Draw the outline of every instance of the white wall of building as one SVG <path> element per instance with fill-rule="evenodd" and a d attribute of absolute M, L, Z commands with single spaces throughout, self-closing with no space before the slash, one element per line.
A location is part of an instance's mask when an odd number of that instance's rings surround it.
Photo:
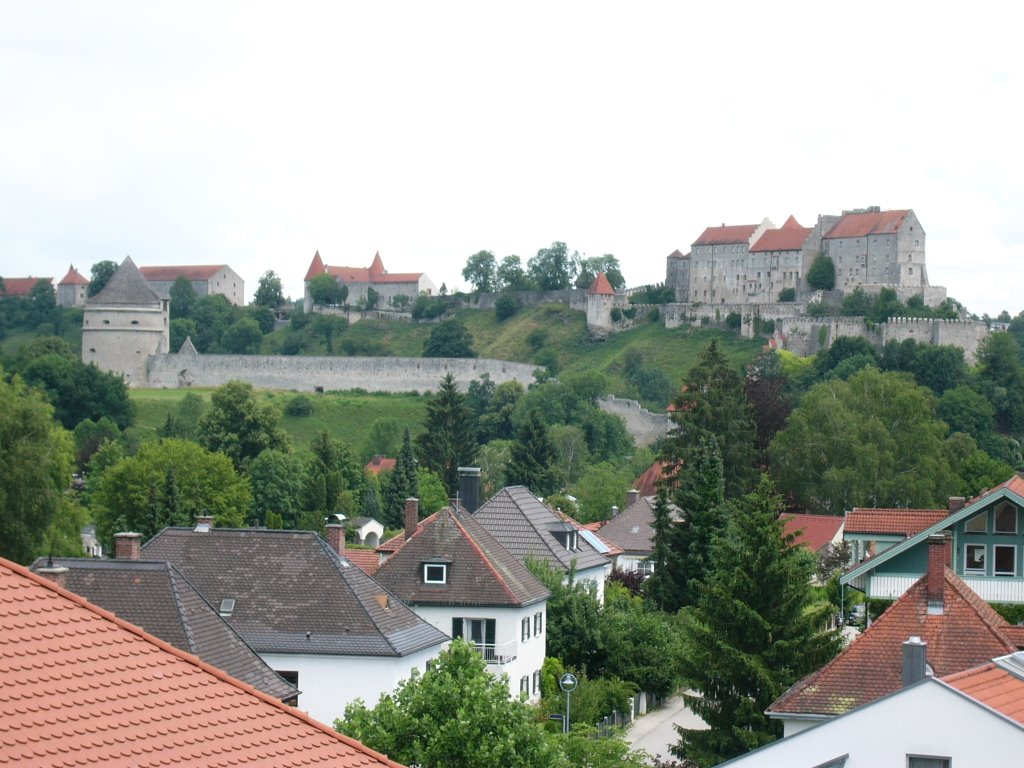
<path fill-rule="evenodd" d="M 497 655 L 513 659 L 502 664 L 488 663 L 488 670 L 496 676 L 507 675 L 510 693 L 514 698 L 519 696 L 523 676 L 527 678 L 529 687 L 528 701 L 535 702 L 539 700 L 539 689 L 535 691 L 535 674 L 539 676 L 546 652 L 547 618 L 546 600 L 522 607 L 424 606 L 410 606 L 421 618 L 447 634 L 452 634 L 452 618 L 495 619 L 495 643 Z M 530 620 L 530 633 L 527 639 L 523 639 L 523 620 Z M 540 634 L 535 633 L 536 615 L 540 614 Z"/>
<path fill-rule="evenodd" d="M 300 691 L 297 708 L 328 725 L 332 725 L 334 720 L 343 716 L 346 705 L 360 697 L 370 708 L 376 704 L 382 693 L 391 693 L 400 681 L 409 678 L 413 667 L 425 672 L 427 662 L 438 655 L 443 646 L 439 645 L 404 657 L 380 657 L 285 654 L 258 654 L 273 670 L 298 672 L 298 687 Z"/>
<path fill-rule="evenodd" d="M 848 753 L 844 768 L 906 768 L 908 755 L 951 758 L 953 768 L 979 768 L 1019 764 L 1024 748 L 1024 728 L 930 677 L 916 685 L 727 763 L 730 768 L 812 768 Z"/>

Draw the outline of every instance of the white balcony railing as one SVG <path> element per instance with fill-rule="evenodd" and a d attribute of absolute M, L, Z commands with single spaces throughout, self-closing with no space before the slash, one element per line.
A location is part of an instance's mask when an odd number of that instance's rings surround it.
<path fill-rule="evenodd" d="M 517 655 L 518 643 L 515 640 L 500 644 L 475 644 L 475 648 L 489 665 L 504 665 L 516 659 Z"/>

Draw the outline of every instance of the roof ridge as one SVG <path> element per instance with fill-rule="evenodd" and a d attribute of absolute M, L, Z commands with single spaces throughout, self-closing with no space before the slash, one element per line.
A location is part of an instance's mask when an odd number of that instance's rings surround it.
<path fill-rule="evenodd" d="M 33 573 L 23 566 L 0 557 L 0 568 L 8 568 L 17 575 L 24 577 L 110 622 L 185 662 L 191 664 L 248 694 L 256 697 L 288 715 L 295 717 L 355 749 L 370 753 L 379 760 L 397 768 L 403 767 L 380 753 L 316 720 L 300 710 L 289 706 L 271 696 L 207 663 L 193 654 L 188 653 L 147 632 L 143 629 L 120 618 L 113 613 L 60 586 L 49 579 Z"/>
<path fill-rule="evenodd" d="M 197 645 L 195 641 L 191 625 L 185 614 L 185 609 L 182 598 L 177 586 L 173 566 L 169 563 L 165 562 L 165 572 L 167 573 L 174 605 L 182 625 L 182 627 L 190 652 L 198 656 Z"/>
<path fill-rule="evenodd" d="M 945 580 L 974 611 L 985 626 L 994 636 L 1006 646 L 1011 653 L 1017 651 L 1017 646 L 1000 630 L 1004 627 L 1010 627 L 1009 623 L 947 566 L 943 569 Z"/>

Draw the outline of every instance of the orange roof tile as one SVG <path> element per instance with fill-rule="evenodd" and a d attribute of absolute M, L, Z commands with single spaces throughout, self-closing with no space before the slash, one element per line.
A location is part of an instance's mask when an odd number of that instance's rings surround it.
<path fill-rule="evenodd" d="M 712 227 L 708 227 L 692 245 L 696 246 L 726 244 L 747 244 L 759 225 L 739 225 Z"/>
<path fill-rule="evenodd" d="M 587 291 L 589 295 L 614 295 L 615 291 L 608 280 L 604 272 L 599 272 L 592 282 Z"/>
<path fill-rule="evenodd" d="M 380 566 L 379 557 L 378 553 L 373 549 L 364 549 L 346 548 L 342 555 L 346 559 L 365 573 L 372 576 Z"/>
<path fill-rule="evenodd" d="M 656 461 L 634 481 L 632 488 L 638 491 L 640 497 L 657 495 L 657 483 L 662 477 L 666 464 L 661 461 Z"/>
<path fill-rule="evenodd" d="M 913 536 L 939 522 L 950 514 L 948 509 L 904 509 L 882 508 L 855 508 L 846 514 L 845 533 L 850 534 L 878 534 L 887 535 L 898 534 L 907 537 Z"/>
<path fill-rule="evenodd" d="M 90 281 L 82 275 L 71 265 L 66 275 L 60 280 L 59 285 L 88 285 Z"/>
<path fill-rule="evenodd" d="M 857 237 L 863 237 L 876 234 L 897 234 L 910 210 L 894 210 L 890 211 L 863 213 L 848 213 L 843 215 L 824 237 L 830 239 Z"/>
<path fill-rule="evenodd" d="M 805 545 L 814 552 L 818 552 L 831 543 L 842 526 L 844 521 L 841 516 L 809 514 L 790 514 L 783 518 L 785 533 L 797 535 L 794 541 L 794 546 Z"/>
<path fill-rule="evenodd" d="M 766 230 L 750 248 L 751 252 L 788 251 L 796 251 L 802 249 L 811 233 L 812 229 L 799 226 L 791 216 L 782 228 Z"/>
<path fill-rule="evenodd" d="M 218 670 L 16 564 L 0 559 L 0 691 L 0 763 L 15 765 L 183 765 L 293 766 L 326 765 L 342 768 L 361 766 L 399 766 L 383 755 Z"/>
<path fill-rule="evenodd" d="M 227 266 L 222 264 L 220 265 L 198 265 L 138 267 L 140 271 L 147 281 L 173 281 L 180 277 L 184 277 L 191 281 L 208 280 Z"/>
<path fill-rule="evenodd" d="M 3 277 L 3 288 L 0 293 L 9 296 L 28 296 L 35 285 L 41 280 L 52 283 L 52 278 L 48 277 L 39 278 L 35 277 L 19 278 Z"/>
<path fill-rule="evenodd" d="M 990 662 L 974 669 L 968 670 L 944 677 L 943 681 L 974 699 L 1018 722 L 1024 724 L 1024 680 L 1001 667 L 999 662 L 994 663 Z"/>
<path fill-rule="evenodd" d="M 798 222 L 792 214 L 787 219 L 782 225 L 781 229 L 802 228 Z"/>
<path fill-rule="evenodd" d="M 375 455 L 364 467 L 364 471 L 377 475 L 384 471 L 393 471 L 398 460 L 394 458 L 388 458 L 383 456 Z"/>
<path fill-rule="evenodd" d="M 304 279 L 308 281 L 317 275 L 324 273 L 326 271 L 321 257 L 317 249 L 306 275 Z"/>
<path fill-rule="evenodd" d="M 929 614 L 926 585 L 927 576 L 921 578 L 876 620 L 863 634 L 825 666 L 794 685 L 770 706 L 769 711 L 777 715 L 815 714 L 833 716 L 870 702 L 902 688 L 902 645 L 910 636 L 920 636 L 927 644 L 927 659 L 937 676 L 947 675 L 977 666 L 995 657 L 1015 652 L 1018 648 L 1007 632 L 1008 623 L 947 567 L 945 571 L 944 609 L 942 614 Z"/>
<path fill-rule="evenodd" d="M 376 278 L 386 274 L 386 272 L 378 250 L 368 270 L 371 278 Z"/>

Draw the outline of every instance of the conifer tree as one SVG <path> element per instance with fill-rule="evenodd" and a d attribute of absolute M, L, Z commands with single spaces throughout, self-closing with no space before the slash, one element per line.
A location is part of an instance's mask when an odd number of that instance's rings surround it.
<path fill-rule="evenodd" d="M 702 766 L 714 765 L 765 744 L 781 736 L 781 726 L 763 713 L 770 703 L 796 681 L 829 660 L 839 647 L 838 633 L 824 631 L 828 604 L 813 607 L 810 579 L 814 567 L 813 558 L 804 548 L 795 548 L 780 519 L 781 501 L 765 478 L 754 492 L 733 502 L 725 529 L 712 546 L 713 569 L 699 588 L 698 604 L 681 612 L 685 644 L 690 651 L 683 658 L 683 675 L 692 693 L 683 695 L 689 707 L 710 727 L 705 731 L 677 727 L 680 739 L 671 752 Z"/>
<path fill-rule="evenodd" d="M 405 429 L 403 437 L 403 443 L 396 460 L 396 465 L 388 477 L 384 490 L 383 514 L 387 525 L 395 527 L 401 526 L 405 499 L 420 496 L 417 462 L 412 446 L 409 429 Z"/>
<path fill-rule="evenodd" d="M 518 431 L 510 449 L 510 460 L 506 471 L 507 483 L 511 485 L 523 485 L 536 494 L 546 496 L 558 490 L 561 486 L 562 479 L 556 465 L 557 455 L 546 426 L 541 419 L 539 411 L 535 409 L 530 412 L 526 420 Z"/>
<path fill-rule="evenodd" d="M 449 496 L 454 496 L 458 484 L 457 467 L 471 464 L 475 457 L 477 445 L 474 424 L 464 395 L 459 391 L 453 375 L 449 373 L 441 381 L 438 392 L 427 402 L 426 430 L 416 439 L 421 464 L 439 475 L 445 483 Z"/>
<path fill-rule="evenodd" d="M 715 339 L 702 351 L 699 361 L 687 374 L 683 388 L 674 401 L 675 410 L 671 416 L 677 425 L 666 441 L 661 458 L 671 467 L 678 467 L 683 461 L 687 450 L 706 432 L 711 433 L 717 441 L 724 469 L 726 496 L 733 497 L 746 493 L 756 479 L 755 428 L 751 406 L 746 396 L 743 376 L 729 365 L 728 361 L 718 347 Z"/>

